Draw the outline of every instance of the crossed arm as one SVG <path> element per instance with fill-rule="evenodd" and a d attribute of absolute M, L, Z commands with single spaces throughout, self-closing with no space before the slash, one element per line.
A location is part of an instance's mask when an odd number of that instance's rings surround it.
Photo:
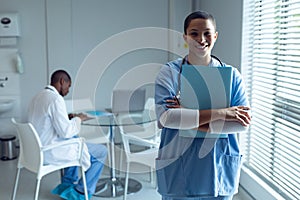
<path fill-rule="evenodd" d="M 181 107 L 179 103 L 176 98 L 172 99 L 166 100 L 167 106 L 169 109 L 162 114 L 160 118 L 160 122 L 163 126 L 168 128 L 185 129 L 197 129 L 204 132 L 215 133 L 228 133 L 245 131 L 251 123 L 251 119 L 250 108 L 246 106 L 235 106 L 227 108 L 207 110 L 202 110 L 188 109 Z"/>

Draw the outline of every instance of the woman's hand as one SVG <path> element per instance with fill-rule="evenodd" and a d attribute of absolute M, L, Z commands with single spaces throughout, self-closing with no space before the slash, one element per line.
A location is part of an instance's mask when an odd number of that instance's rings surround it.
<path fill-rule="evenodd" d="M 167 99 L 166 101 L 168 109 L 169 108 L 181 108 L 180 102 L 179 101 L 177 97 L 175 96 L 174 95 L 173 99 Z"/>
<path fill-rule="evenodd" d="M 217 110 L 218 116 L 219 114 L 219 119 L 221 119 L 227 121 L 236 121 L 240 123 L 244 126 L 246 126 L 250 125 L 251 121 L 251 116 L 250 107 L 244 106 L 233 106 L 235 107 L 231 107 Z"/>

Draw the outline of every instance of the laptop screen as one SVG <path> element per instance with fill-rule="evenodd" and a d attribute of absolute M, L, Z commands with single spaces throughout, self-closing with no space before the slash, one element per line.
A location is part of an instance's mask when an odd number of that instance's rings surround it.
<path fill-rule="evenodd" d="M 145 99 L 146 93 L 145 89 L 139 89 L 135 90 L 114 90 L 112 96 L 112 111 L 113 113 L 132 112 L 139 112 L 144 110 L 145 103 Z"/>

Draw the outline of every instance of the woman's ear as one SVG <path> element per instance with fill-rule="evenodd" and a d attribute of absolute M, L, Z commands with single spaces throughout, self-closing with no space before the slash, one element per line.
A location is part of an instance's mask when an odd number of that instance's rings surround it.
<path fill-rule="evenodd" d="M 214 37 L 215 40 L 217 40 L 218 36 L 218 32 L 216 30 Z"/>
<path fill-rule="evenodd" d="M 187 35 L 185 34 L 183 34 L 183 38 L 186 43 L 187 43 Z"/>
<path fill-rule="evenodd" d="M 187 35 L 185 34 L 183 34 L 183 38 L 185 42 L 184 44 L 184 48 L 186 48 L 187 50 L 188 46 Z"/>

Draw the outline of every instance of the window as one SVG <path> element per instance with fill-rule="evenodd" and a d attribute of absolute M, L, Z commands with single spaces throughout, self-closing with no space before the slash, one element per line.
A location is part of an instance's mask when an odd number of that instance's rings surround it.
<path fill-rule="evenodd" d="M 278 192 L 287 199 L 297 199 L 300 195 L 300 0 L 244 0 L 242 64 L 242 72 L 246 83 L 253 116 L 252 124 L 248 133 L 244 135 L 245 165 Z"/>

